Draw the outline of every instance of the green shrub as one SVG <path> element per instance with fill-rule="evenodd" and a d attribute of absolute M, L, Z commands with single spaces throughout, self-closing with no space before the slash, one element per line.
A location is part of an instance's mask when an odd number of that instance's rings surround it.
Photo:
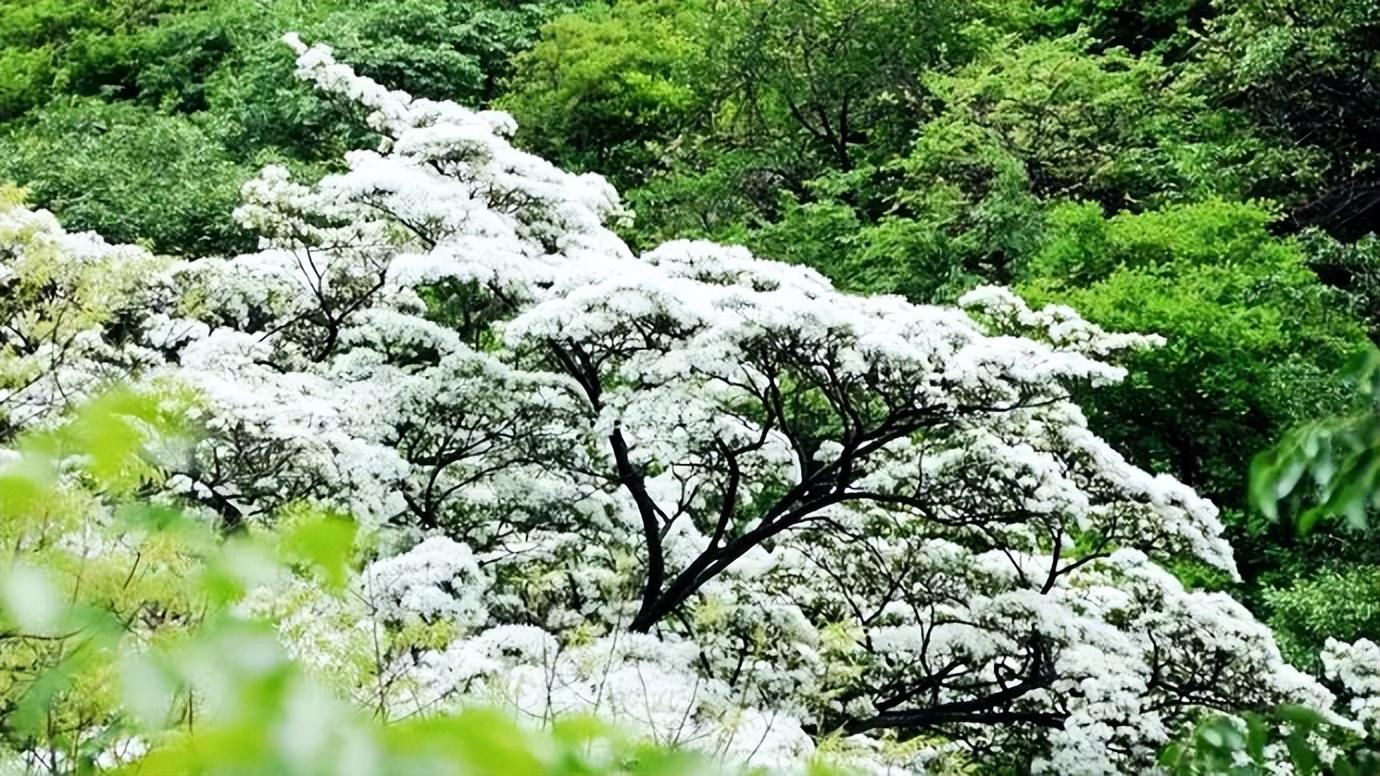
<path fill-rule="evenodd" d="M 117 243 L 142 241 L 163 252 L 193 254 L 229 253 L 253 247 L 252 238 L 233 223 L 230 215 L 239 202 L 239 187 L 254 171 L 231 160 L 200 120 L 149 112 L 130 105 L 110 104 L 89 98 L 57 102 L 0 135 L 0 178 L 27 186 L 34 201 L 47 206 L 75 228 L 94 230 Z"/>

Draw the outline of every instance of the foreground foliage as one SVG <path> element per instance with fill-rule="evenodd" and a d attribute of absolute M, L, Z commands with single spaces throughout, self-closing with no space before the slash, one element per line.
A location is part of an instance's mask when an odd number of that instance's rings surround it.
<path fill-rule="evenodd" d="M 709 762 L 690 754 L 631 742 L 591 718 L 556 719 L 549 735 L 521 729 L 508 715 L 477 709 L 385 724 L 342 702 L 284 649 L 270 622 L 244 609 L 248 596 L 266 586 L 305 587 L 326 598 L 349 595 L 346 576 L 355 554 L 355 525 L 329 514 L 301 508 L 274 527 L 224 539 L 208 523 L 134 496 L 139 488 L 162 484 L 156 449 L 191 442 L 182 419 L 192 412 L 191 396 L 115 389 L 85 403 L 55 425 L 17 437 L 0 473 L 0 509 L 7 541 L 17 552 L 0 570 L 0 657 L 6 672 L 0 692 L 6 753 L 31 773 L 215 774 L 220 773 L 332 774 L 357 773 L 691 774 L 709 772 Z"/>
<path fill-rule="evenodd" d="M 502 0 L 121 0 L 115 2 L 0 1 L 0 177 L 29 186 L 30 198 L 74 226 L 184 257 L 252 250 L 257 236 L 230 217 L 239 187 L 265 163 L 284 163 L 308 182 L 333 169 L 346 149 L 369 143 L 347 104 L 287 85 L 292 58 L 272 41 L 291 28 L 333 44 L 363 71 L 421 96 L 503 107 L 519 118 L 520 143 L 571 169 L 600 172 L 619 185 L 629 213 L 615 227 L 638 250 L 689 235 L 745 243 L 760 255 L 811 265 L 844 289 L 901 293 L 916 302 L 950 302 L 984 282 L 1013 285 L 1041 300 L 1068 303 L 1104 328 L 1161 332 L 1170 346 L 1127 363 L 1136 377 L 1114 392 L 1079 397 L 1094 429 L 1147 470 L 1171 473 L 1221 506 L 1244 580 L 1232 589 L 1294 645 L 1290 659 L 1316 666 L 1316 634 L 1351 638 L 1350 619 L 1318 608 L 1299 616 L 1312 591 L 1380 560 L 1375 550 L 1328 526 L 1303 538 L 1249 514 L 1246 463 L 1255 451 L 1298 422 L 1344 410 L 1346 395 L 1331 375 L 1377 328 L 1377 192 L 1376 6 L 1367 0 L 1286 0 L 1267 3 L 1200 0 L 757 0 L 509 2 Z"/>

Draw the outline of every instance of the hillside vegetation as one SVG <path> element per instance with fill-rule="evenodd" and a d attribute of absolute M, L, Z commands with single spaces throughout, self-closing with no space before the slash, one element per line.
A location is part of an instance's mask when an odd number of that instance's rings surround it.
<path fill-rule="evenodd" d="M 635 737 L 710 753 L 674 764 L 689 771 L 718 761 L 788 767 L 1128 773 L 1180 740 L 1174 773 L 1214 773 L 1220 756 L 1266 763 L 1308 750 L 1362 752 L 1380 679 L 1380 548 L 1368 530 L 1380 483 L 1374 347 L 1380 312 L 1380 4 L 1354 0 L 0 0 L 0 484 L 42 459 L 44 499 L 0 497 L 14 546 L 30 548 L 70 605 L 107 611 L 135 637 L 101 642 L 113 654 L 225 637 L 217 606 L 276 628 L 314 688 L 387 722 L 481 697 L 547 721 L 570 711 L 612 717 Z M 0 625 L 0 739 L 30 767 L 61 774 L 97 767 L 115 744 L 191 731 L 194 693 L 165 698 L 167 725 L 135 734 L 111 677 L 23 628 Z M 169 579 L 221 565 L 228 536 L 254 542 L 282 597 L 178 591 Z M 533 745 L 577 771 L 675 759 L 593 729 Z M 124 521 L 126 511 L 171 513 L 200 538 L 194 552 Z M 113 394 L 130 438 L 62 435 Z M 656 673 L 665 705 L 629 713 L 638 672 Z M 537 700 L 498 675 L 557 676 L 570 687 Z M 124 547 L 94 573 L 109 590 L 88 591 L 81 559 L 103 541 Z M 279 550 L 303 524 L 311 541 L 342 546 L 327 558 Z M 71 464 L 112 443 L 122 451 L 115 474 Z M 146 589 L 114 589 L 124 561 L 155 569 Z M 384 725 L 359 729 L 381 759 L 403 751 Z M 314 617 L 345 633 L 374 632 L 373 648 L 309 628 Z M 66 534 L 103 531 L 75 557 Z M 1125 671 L 1097 679 L 1091 665 L 1110 659 Z M 62 722 L 28 719 L 51 700 Z M 65 685 L 36 680 L 62 667 Z"/>

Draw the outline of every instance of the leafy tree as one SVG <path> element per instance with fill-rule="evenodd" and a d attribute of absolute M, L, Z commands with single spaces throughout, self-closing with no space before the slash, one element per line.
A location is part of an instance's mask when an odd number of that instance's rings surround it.
<path fill-rule="evenodd" d="M 90 96 L 109 94 L 129 97 L 137 93 L 138 61 L 142 55 L 138 31 L 156 23 L 159 15 L 187 8 L 186 0 L 116 0 L 107 3 L 81 2 L 68 3 L 49 0 L 6 0 L 0 4 L 0 120 L 13 118 L 46 102 L 53 92 Z"/>
<path fill-rule="evenodd" d="M 534 148 L 574 168 L 612 173 L 624 182 L 642 181 L 667 151 L 659 146 L 673 145 L 685 130 L 704 123 L 712 87 L 704 85 L 711 5 L 700 2 L 621 2 L 610 5 L 595 3 L 578 13 L 558 18 L 542 28 L 539 43 L 518 58 L 512 85 L 499 104 L 514 114 L 523 130 L 522 138 Z"/>
<path fill-rule="evenodd" d="M 779 214 L 781 192 L 805 195 L 807 182 L 822 174 L 878 163 L 906 147 L 917 121 L 929 115 L 931 99 L 923 77 L 929 70 L 965 63 L 1002 29 L 1019 27 L 1028 16 L 1023 5 L 914 0 L 870 0 L 842 2 L 754 2 L 670 4 L 640 1 L 591 6 L 583 15 L 556 20 L 543 31 L 543 41 L 523 60 L 504 105 L 515 113 L 527 142 L 562 163 L 606 173 L 628 193 L 639 220 L 631 235 L 636 243 L 649 246 L 672 234 L 708 232 L 723 236 Z"/>
<path fill-rule="evenodd" d="M 540 24 L 568 2 L 505 3 L 468 0 L 345 3 L 332 0 L 144 0 L 53 2 L 49 0 L 2 0 L 0 4 L 0 149 L 0 178 L 29 187 L 33 200 L 55 210 L 73 227 L 92 228 L 119 240 L 144 239 L 160 251 L 180 254 L 231 253 L 251 247 L 230 218 L 239 186 L 248 176 L 240 165 L 257 166 L 271 159 L 322 166 L 370 137 L 345 110 L 291 83 L 292 60 L 275 41 L 290 29 L 307 30 L 349 52 L 365 72 L 381 75 L 423 96 L 481 102 L 494 98 L 512 55 L 526 47 Z"/>
<path fill-rule="evenodd" d="M 781 2 L 755 2 L 727 5 L 727 19 L 719 24 L 731 41 L 721 62 L 731 88 L 734 116 L 745 132 L 791 143 L 805 142 L 828 167 L 846 172 L 865 159 L 869 150 L 898 149 L 908 139 L 910 124 L 926 114 L 927 90 L 921 78 L 929 69 L 966 62 L 984 43 L 984 22 L 1013 23 L 1007 16 L 1019 16 L 1019 4 L 952 3 L 945 0 L 883 0 L 807 2 L 788 0 Z"/>
<path fill-rule="evenodd" d="M 1375 172 L 1380 132 L 1380 80 L 1376 42 L 1380 33 L 1380 10 L 1368 0 L 1290 0 L 1283 2 L 1218 2 L 1219 13 L 1196 49 L 1195 61 L 1188 74 L 1197 89 L 1218 104 L 1248 113 L 1261 132 L 1283 146 L 1310 150 L 1322 159 L 1320 176 L 1296 181 L 1295 196 L 1287 200 L 1296 223 L 1318 225 L 1347 240 L 1377 230 L 1380 196 Z"/>
<path fill-rule="evenodd" d="M 231 159 L 214 139 L 214 130 L 187 118 L 146 112 L 128 105 L 108 104 L 93 99 L 52 105 L 0 134 L 0 179 L 23 182 L 33 198 L 48 204 L 81 228 L 94 229 L 122 241 L 146 240 L 150 245 L 169 254 L 230 251 L 252 248 L 252 238 L 228 219 L 239 199 L 238 187 L 251 176 L 250 170 Z"/>
<path fill-rule="evenodd" d="M 925 128 L 922 137 L 979 135 L 1024 166 L 1031 191 L 1045 201 L 1066 197 L 1098 201 L 1110 212 L 1215 196 L 1241 199 L 1271 194 L 1265 187 L 1288 171 L 1297 175 L 1302 162 L 1296 154 L 1252 136 L 1251 128 L 1230 112 L 1211 109 L 1201 96 L 1180 87 L 1156 54 L 1132 56 L 1119 49 L 1090 52 L 1092 41 L 1082 35 L 1025 43 L 1009 38 L 985 57 L 950 77 L 935 77 L 935 90 L 946 106 L 945 114 Z M 949 164 L 965 162 L 962 152 L 941 156 Z M 962 182 L 965 177 L 949 174 L 943 178 Z M 913 156 L 924 157 L 923 147 Z"/>
<path fill-rule="evenodd" d="M 1235 514 L 1235 539 L 1249 579 L 1266 574 L 1280 562 L 1273 549 L 1294 545 L 1290 532 L 1245 530 L 1245 463 L 1287 427 L 1315 414 L 1319 407 L 1340 407 L 1346 399 L 1333 377 L 1366 343 L 1364 332 L 1347 313 L 1339 294 L 1318 283 L 1299 247 L 1270 235 L 1271 215 L 1252 206 L 1218 202 L 1106 218 L 1093 206 L 1069 206 L 1055 212 L 1049 241 L 1025 270 L 1029 278 L 1022 287 L 1033 299 L 1068 303 L 1101 325 L 1121 329 L 1153 329 L 1167 338 L 1167 346 L 1135 357 L 1133 376 L 1120 386 L 1088 400 L 1095 426 L 1145 465 L 1176 473 Z"/>
<path fill-rule="evenodd" d="M 1270 193 L 1282 170 L 1299 170 L 1307 160 L 1255 138 L 1235 113 L 1210 110 L 1202 99 L 1176 88 L 1170 71 L 1152 54 L 1134 58 L 1120 51 L 1090 52 L 1088 38 L 1073 36 L 1023 44 L 1011 37 L 952 75 L 931 74 L 925 81 L 941 111 L 921 128 L 907 153 L 845 173 L 828 173 L 774 196 L 779 206 L 770 213 L 760 208 L 737 229 L 720 225 L 708 235 L 743 240 L 766 254 L 812 265 L 851 288 L 902 293 L 915 300 L 951 299 L 979 281 L 1012 282 L 1046 239 L 1048 209 L 1067 199 L 1098 201 L 1108 212 L 1149 209 L 1216 196 L 1238 200 Z"/>

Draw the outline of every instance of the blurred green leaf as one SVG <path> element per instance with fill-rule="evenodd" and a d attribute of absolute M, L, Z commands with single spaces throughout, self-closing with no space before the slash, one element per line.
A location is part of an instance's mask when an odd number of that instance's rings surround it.
<path fill-rule="evenodd" d="M 357 526 L 352 520 L 335 514 L 321 513 L 311 515 L 294 523 L 281 540 L 280 549 L 286 560 L 309 563 L 322 573 L 327 584 L 338 589 L 345 584 L 353 555 Z"/>

